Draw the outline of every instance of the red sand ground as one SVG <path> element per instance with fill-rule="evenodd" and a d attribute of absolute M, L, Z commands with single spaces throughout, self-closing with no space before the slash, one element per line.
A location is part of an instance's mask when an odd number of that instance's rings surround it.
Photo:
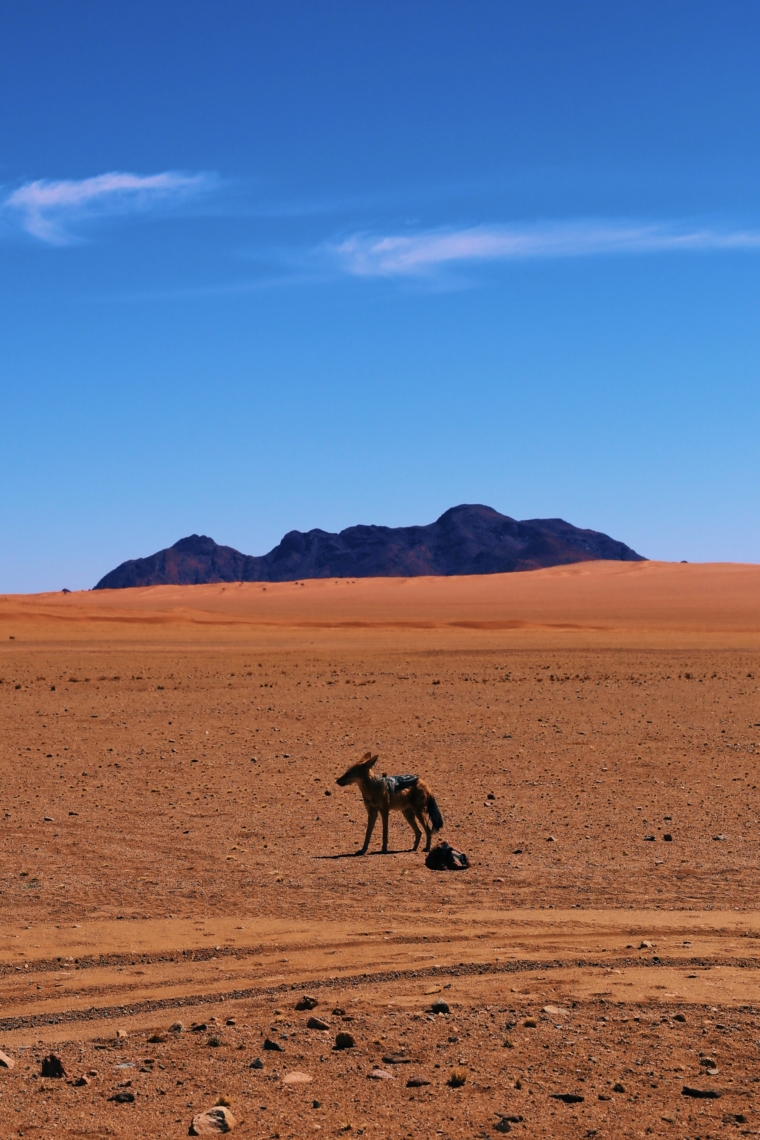
<path fill-rule="evenodd" d="M 527 1136 L 699 1136 L 760 1131 L 756 1105 L 760 1009 L 755 898 L 758 809 L 755 753 L 760 747 L 760 567 L 597 563 L 526 574 L 472 578 L 230 585 L 0 598 L 0 1047 L 16 1064 L 0 1071 L 0 1136 L 182 1136 L 195 1113 L 227 1096 L 241 1135 L 498 1136 L 500 1127 Z M 391 817 L 391 854 L 355 858 L 366 819 L 356 788 L 337 789 L 334 778 L 369 746 L 380 753 L 380 771 L 417 771 L 434 787 L 446 821 L 443 836 L 470 854 L 472 869 L 459 875 L 428 872 L 403 819 Z M 312 1031 L 294 1004 L 305 990 L 330 1028 Z M 52 1049 L 63 1059 L 69 1079 L 42 1079 L 39 1060 Z M 334 1051 L 336 1032 L 354 1036 L 354 1049 Z M 682 1095 L 683 1086 L 721 1094 L 710 1099 Z M 367 1079 L 377 1064 L 394 1079 Z M 117 1092 L 133 1092 L 132 1104 L 111 1101 Z M 566 1105 L 552 1093 L 583 1096 Z M 429 1012 L 443 998 L 450 1013 Z M 262 1050 L 268 1036 L 283 1052 Z M 312 1080 L 287 1083 L 295 1070 Z M 461 1068 L 464 1085 L 446 1083 Z"/>

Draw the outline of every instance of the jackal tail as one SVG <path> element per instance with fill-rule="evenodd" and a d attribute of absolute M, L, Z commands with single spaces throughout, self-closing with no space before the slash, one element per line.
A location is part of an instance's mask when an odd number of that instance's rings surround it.
<path fill-rule="evenodd" d="M 440 831 L 444 825 L 444 821 L 441 812 L 432 793 L 428 798 L 426 808 L 429 817 L 431 828 L 434 833 Z"/>

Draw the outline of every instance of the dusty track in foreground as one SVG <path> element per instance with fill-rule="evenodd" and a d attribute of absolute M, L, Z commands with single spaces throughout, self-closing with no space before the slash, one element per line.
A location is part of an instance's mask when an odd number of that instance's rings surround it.
<path fill-rule="evenodd" d="M 672 629 L 672 599 L 640 575 L 649 595 L 625 613 L 626 587 L 605 580 L 606 646 L 586 615 L 594 570 L 542 584 L 537 574 L 504 584 L 496 628 L 489 628 L 476 580 L 471 601 L 460 583 L 456 612 L 416 613 L 406 597 L 400 625 L 366 586 L 349 628 L 339 628 L 343 602 L 315 601 L 321 625 L 303 626 L 310 587 L 283 586 L 277 627 L 218 588 L 184 592 L 182 613 L 153 595 L 72 596 L 78 618 L 49 616 L 60 601 L 0 599 L 0 1046 L 18 1063 L 0 1074 L 0 1136 L 181 1136 L 192 1116 L 224 1094 L 249 1135 L 494 1136 L 501 1113 L 517 1134 L 546 1136 L 709 1135 L 760 1132 L 756 1101 L 760 997 L 760 917 L 756 907 L 760 652 L 754 648 L 754 591 L 708 607 L 710 588 L 681 609 L 682 629 Z M 470 854 L 474 867 L 464 875 L 432 875 L 408 849 L 404 821 L 391 820 L 392 855 L 352 859 L 365 819 L 355 789 L 336 789 L 334 778 L 366 745 L 375 747 L 390 771 L 417 770 L 430 781 L 446 815 L 445 835 Z M 86 1086 L 38 1078 L 40 1057 L 54 1047 L 72 1077 L 97 1071 Z M 310 1031 L 293 1004 L 306 988 L 330 1029 Z M 510 606 L 549 596 L 522 627 Z M 332 1050 L 339 1029 L 353 1033 L 355 1049 Z M 720 1094 L 711 1099 L 683 1096 L 683 1086 Z M 366 1079 L 377 1063 L 394 1079 Z M 463 1069 L 463 1087 L 447 1085 L 454 1068 Z M 287 1084 L 293 1070 L 311 1076 L 309 1083 Z M 435 999 L 448 1002 L 449 1014 L 430 1014 Z M 134 1103 L 109 1101 L 117 1092 L 133 1092 Z M 283 1052 L 262 1050 L 267 1035 Z M 432 1082 L 407 1089 L 409 1076 Z M 584 1097 L 564 1104 L 553 1093 Z"/>

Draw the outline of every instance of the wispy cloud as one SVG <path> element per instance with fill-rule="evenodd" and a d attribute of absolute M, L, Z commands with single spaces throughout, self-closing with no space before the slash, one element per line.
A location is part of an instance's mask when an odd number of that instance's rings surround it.
<path fill-rule="evenodd" d="M 409 234 L 385 234 L 357 233 L 325 247 L 328 255 L 344 272 L 357 277 L 417 277 L 434 275 L 447 267 L 476 263 L 660 252 L 760 249 L 760 229 L 725 230 L 680 224 L 592 221 L 557 221 L 528 224 L 494 225 L 424 230 Z"/>
<path fill-rule="evenodd" d="M 88 221 L 96 218 L 117 217 L 173 208 L 217 188 L 220 180 L 213 174 L 168 171 L 150 175 L 113 172 L 79 180 L 37 180 L 25 183 L 6 196 L 2 203 L 3 212 L 29 234 L 49 244 L 66 245 L 78 240 L 82 226 Z"/>

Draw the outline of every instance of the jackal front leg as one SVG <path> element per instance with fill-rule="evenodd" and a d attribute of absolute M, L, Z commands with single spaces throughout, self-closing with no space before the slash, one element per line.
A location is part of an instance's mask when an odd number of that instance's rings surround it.
<path fill-rule="evenodd" d="M 359 855 L 364 855 L 368 848 L 378 814 L 378 809 L 367 807 L 368 819 L 366 832 L 363 847 L 356 853 Z"/>
<path fill-rule="evenodd" d="M 388 847 L 388 826 L 389 812 L 386 810 L 382 812 L 382 817 L 383 837 L 381 853 L 387 853 Z"/>

